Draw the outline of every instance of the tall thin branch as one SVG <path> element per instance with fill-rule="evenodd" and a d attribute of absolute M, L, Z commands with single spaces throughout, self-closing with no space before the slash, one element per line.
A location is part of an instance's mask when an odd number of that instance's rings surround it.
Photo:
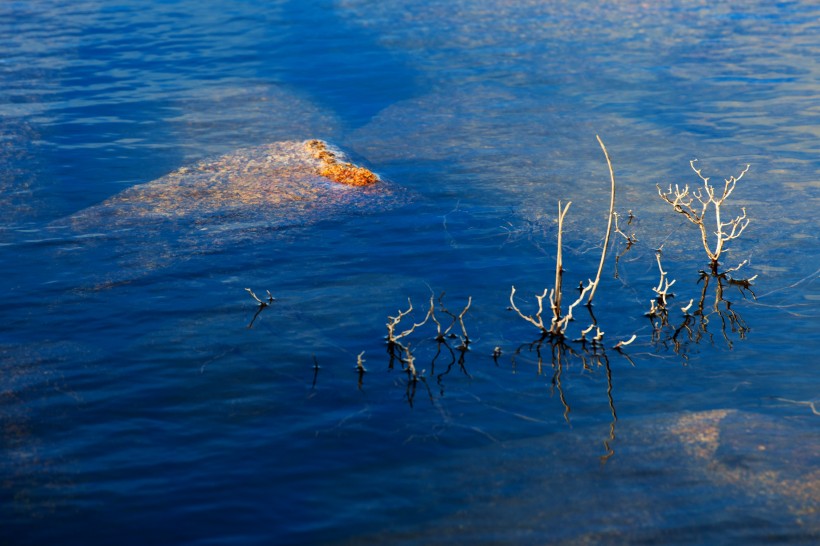
<path fill-rule="evenodd" d="M 611 187 L 610 204 L 607 229 L 598 270 L 597 274 L 588 298 L 587 305 L 591 304 L 599 283 L 605 261 L 607 251 L 612 227 L 615 199 L 615 182 L 614 173 L 610 158 L 606 148 L 600 137 L 597 134 L 596 137 L 603 151 L 608 165 L 611 182 Z"/>
<path fill-rule="evenodd" d="M 559 320 L 561 315 L 562 281 L 563 272 L 562 257 L 562 242 L 563 222 L 566 215 L 571 204 L 571 200 L 563 209 L 559 200 L 558 207 L 558 235 L 556 257 L 555 282 L 554 291 L 554 299 L 552 299 L 552 308 L 555 321 Z"/>

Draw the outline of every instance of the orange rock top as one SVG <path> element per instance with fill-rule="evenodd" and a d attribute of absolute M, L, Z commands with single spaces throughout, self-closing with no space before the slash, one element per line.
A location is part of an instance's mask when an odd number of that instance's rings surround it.
<path fill-rule="evenodd" d="M 365 186 L 377 183 L 380 179 L 375 173 L 363 167 L 356 166 L 349 162 L 339 160 L 336 153 L 328 149 L 325 142 L 318 140 L 311 140 L 306 142 L 306 148 L 312 153 L 315 158 L 320 160 L 321 164 L 318 169 L 318 174 L 335 182 L 351 186 Z"/>

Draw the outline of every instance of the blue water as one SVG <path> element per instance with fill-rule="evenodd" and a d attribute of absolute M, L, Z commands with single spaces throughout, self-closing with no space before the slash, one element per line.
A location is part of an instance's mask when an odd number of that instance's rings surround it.
<path fill-rule="evenodd" d="M 699 2 L 421 1 L 119 2 L 38 0 L 0 3 L 0 278 L 4 279 L 0 311 L 0 544 L 273 544 L 816 543 L 820 536 L 818 504 L 820 268 L 816 207 L 820 204 L 820 8 L 810 1 L 704 4 Z M 214 239 L 197 230 L 196 217 L 175 227 L 97 225 L 79 233 L 64 230 L 65 219 L 184 165 L 244 147 L 307 138 L 325 138 L 406 191 L 406 200 L 361 201 L 350 211 L 317 209 L 286 223 L 272 216 L 268 227 Z M 639 240 L 631 249 L 615 234 L 592 310 L 603 336 L 604 352 L 573 341 L 593 319 L 579 307 L 565 347 L 540 339 L 539 331 L 508 310 L 511 286 L 526 313 L 554 278 L 558 202 L 573 201 L 564 225 L 565 300 L 597 270 L 607 217 L 609 176 L 596 134 L 607 144 L 618 183 L 616 208 Z M 727 267 L 749 259 L 739 277 L 756 275 L 751 293 L 699 283 L 699 270 L 708 266 L 696 229 L 657 197 L 656 185 L 699 183 L 688 163 L 693 158 L 715 182 L 751 167 L 725 205 L 733 217 L 744 206 L 752 223 L 721 260 Z M 431 295 L 464 319 L 470 350 L 461 351 L 458 337 L 438 345 L 432 322 L 407 336 L 419 378 L 414 382 L 385 344 L 387 318 L 414 304 L 401 329 L 424 318 Z M 654 331 L 646 312 L 659 276 L 654 250 L 663 245 L 663 268 L 676 280 L 669 327 Z M 687 322 L 679 309 L 702 295 L 708 322 Z M 705 416 L 731 410 L 716 441 Z M 244 288 L 277 298 L 260 312 Z M 690 415 L 705 418 L 698 432 L 679 432 Z M 621 353 L 612 347 L 635 334 L 637 339 Z"/>

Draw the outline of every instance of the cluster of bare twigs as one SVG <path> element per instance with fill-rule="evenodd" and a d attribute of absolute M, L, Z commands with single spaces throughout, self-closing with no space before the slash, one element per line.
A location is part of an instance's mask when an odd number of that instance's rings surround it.
<path fill-rule="evenodd" d="M 585 286 L 582 281 L 579 285 L 579 296 L 567 309 L 564 315 L 562 309 L 562 290 L 564 269 L 562 259 L 562 252 L 563 222 L 571 204 L 569 201 L 564 207 L 559 201 L 558 206 L 558 237 L 556 255 L 555 278 L 554 287 L 549 290 L 545 288 L 541 296 L 535 295 L 538 308 L 537 313 L 528 315 L 523 313 L 515 303 L 515 286 L 512 286 L 510 297 L 510 309 L 516 312 L 519 316 L 539 329 L 544 336 L 552 336 L 563 337 L 566 333 L 569 322 L 573 320 L 573 310 L 586 298 L 586 304 L 590 306 L 600 281 L 604 265 L 614 217 L 615 189 L 616 188 L 614 174 L 610 158 L 603 141 L 596 135 L 598 141 L 605 156 L 609 169 L 611 185 L 609 214 L 601 257 L 595 280 L 589 279 Z M 544 298 L 548 298 L 552 317 L 547 325 L 544 315 Z"/>
<path fill-rule="evenodd" d="M 716 189 L 692 160 L 689 165 L 701 181 L 701 186 L 694 190 L 676 185 L 665 192 L 657 185 L 659 196 L 676 211 L 699 228 L 703 245 L 709 259 L 709 274 L 702 272 L 700 280 L 704 287 L 699 308 L 692 314 L 688 313 L 694 304 L 694 299 L 682 310 L 686 318 L 674 335 L 673 342 L 683 333 L 690 332 L 698 341 L 705 333 L 710 317 L 720 317 L 725 339 L 727 329 L 743 337 L 748 328 L 723 295 L 723 286 L 736 285 L 745 296 L 747 292 L 752 294 L 750 287 L 756 276 L 740 280 L 730 277 L 748 261 L 741 261 L 737 266 L 721 271 L 720 261 L 728 242 L 740 237 L 750 222 L 745 210 L 727 221 L 722 219 L 724 205 L 750 167 L 748 165 L 737 175 L 724 180 L 722 190 Z M 625 249 L 615 258 L 615 276 L 618 277 L 618 261 L 638 240 L 634 232 L 627 234 L 619 224 L 619 215 L 614 211 L 615 199 L 615 180 L 610 158 L 602 141 L 598 138 L 609 168 L 611 183 L 609 218 L 596 280 L 578 284 L 579 296 L 563 311 L 562 304 L 563 265 L 562 258 L 563 223 L 570 204 L 563 207 L 559 201 L 555 278 L 554 287 L 536 296 L 537 310 L 531 314 L 523 313 L 515 301 L 515 286 L 510 292 L 510 306 L 520 317 L 540 330 L 543 336 L 564 340 L 575 309 L 586 298 L 589 307 L 600 280 L 601 271 L 606 257 L 609 237 L 614 223 L 614 231 L 626 241 Z M 670 279 L 662 264 L 662 247 L 655 251 L 660 277 L 658 285 L 652 288 L 655 295 L 646 314 L 653 323 L 653 341 L 658 341 L 661 332 L 669 326 L 669 304 L 674 295 L 669 291 L 676 281 Z M 716 296 L 712 312 L 704 312 L 705 289 L 710 283 L 710 277 L 716 280 Z M 593 332 L 599 343 L 603 334 L 595 322 L 582 331 L 580 340 L 585 341 L 587 335 Z M 713 214 L 716 228 L 712 238 L 706 226 L 708 213 Z M 619 350 L 636 339 L 634 334 L 630 339 L 618 342 L 614 347 Z M 700 317 L 697 328 L 690 331 L 693 317 Z M 629 211 L 627 226 L 631 225 L 634 215 Z M 547 299 L 551 316 L 544 310 Z"/>
<path fill-rule="evenodd" d="M 451 360 L 445 371 L 436 376 L 440 387 L 443 392 L 442 377 L 448 374 L 456 363 L 464 374 L 469 376 L 464 365 L 465 357 L 471 343 L 464 321 L 464 317 L 472 305 L 472 297 L 469 297 L 466 306 L 457 314 L 452 312 L 443 304 L 444 292 L 438 296 L 438 314 L 449 317 L 449 324 L 445 327 L 436 315 L 437 310 L 435 298 L 431 294 L 427 312 L 423 320 L 402 331 L 396 333 L 401 321 L 413 311 L 413 305 L 408 297 L 408 309 L 403 312 L 400 308 L 396 316 L 388 316 L 386 340 L 390 359 L 389 368 L 393 368 L 397 360 L 408 376 L 407 391 L 407 400 L 412 406 L 418 381 L 425 382 L 426 370 L 419 371 L 416 366 L 415 357 L 411 351 L 410 344 L 402 340 L 429 322 L 434 323 L 436 331 L 433 339 L 436 343 L 436 352 L 431 361 L 429 374 L 434 376 L 436 363 L 443 350 L 450 352 Z M 451 348 L 447 340 L 459 339 L 459 343 L 455 348 Z M 457 323 L 460 328 L 460 335 L 452 332 Z"/>
<path fill-rule="evenodd" d="M 673 190 L 671 183 L 665 192 L 657 185 L 658 195 L 666 202 L 671 205 L 674 211 L 682 215 L 699 228 L 703 246 L 710 261 L 710 270 L 713 275 L 719 275 L 719 260 L 727 242 L 739 237 L 750 223 L 745 208 L 741 208 L 742 213 L 724 222 L 721 217 L 723 204 L 734 190 L 738 181 L 748 172 L 750 165 L 741 171 L 739 175 L 725 179 L 722 191 L 717 192 L 715 188 L 695 165 L 697 159 L 690 161 L 690 166 L 702 182 L 702 186 L 691 192 L 688 184 L 682 189 L 676 184 Z M 706 225 L 706 217 L 711 207 L 713 211 L 716 227 L 714 244 L 710 245 L 708 229 Z M 726 274 L 736 271 L 748 262 L 744 261 L 738 265 L 722 273 Z"/>
<path fill-rule="evenodd" d="M 679 322 L 670 311 L 675 295 L 670 290 L 675 283 L 662 263 L 663 245 L 654 251 L 660 277 L 646 314 L 652 325 L 652 345 L 670 348 L 686 360 L 690 346 L 706 340 L 713 344 L 716 336 L 722 336 L 731 349 L 734 337 L 744 339 L 749 327 L 725 296 L 725 288 L 735 286 L 745 298 L 749 294 L 754 297 L 750 286 L 756 277 L 736 280 L 730 275 L 746 264 L 746 259 L 730 269 L 721 270 L 720 262 L 729 242 L 740 237 L 750 222 L 745 210 L 727 221 L 722 219 L 725 203 L 749 169 L 748 165 L 738 175 L 725 179 L 722 189 L 714 187 L 692 159 L 690 166 L 701 181 L 696 189 L 670 185 L 666 192 L 657 186 L 659 196 L 678 213 L 698 227 L 709 262 L 708 271 L 699 271 L 700 295 L 679 309 L 682 314 Z M 604 442 L 606 453 L 601 460 L 611 457 L 617 418 L 612 392 L 611 368 L 604 341 L 604 333 L 592 311 L 592 301 L 599 286 L 612 233 L 619 235 L 626 245 L 615 258 L 615 278 L 618 278 L 618 260 L 638 242 L 633 225 L 634 213 L 628 210 L 626 225 L 622 226 L 615 208 L 616 183 L 611 160 L 603 141 L 596 136 L 607 162 L 611 182 L 609 213 L 599 265 L 594 279 L 580 282 L 569 304 L 564 297 L 563 227 L 571 202 L 558 205 L 554 284 L 535 297 L 536 309 L 532 313 L 523 312 L 516 300 L 516 287 L 512 286 L 509 298 L 511 310 L 541 332 L 538 340 L 520 346 L 511 357 L 513 366 L 526 352 L 534 353 L 539 376 L 543 371 L 542 350 L 549 348 L 552 373 L 551 384 L 564 406 L 564 417 L 569 421 L 570 407 L 561 385 L 562 374 L 570 362 L 577 360 L 585 371 L 604 368 L 607 378 L 607 391 L 612 417 L 609 437 Z M 443 304 L 444 292 L 436 298 L 431 294 L 424 317 L 418 322 L 412 322 L 414 306 L 408 297 L 408 308 L 386 318 L 386 335 L 389 369 L 394 369 L 396 360 L 407 377 L 407 400 L 412 406 L 417 385 L 423 384 L 432 398 L 432 390 L 426 379 L 436 377 L 443 395 L 442 378 L 457 366 L 466 376 L 465 357 L 471 343 L 464 319 L 472 304 L 472 296 L 460 312 L 452 312 Z M 428 339 L 436 342 L 435 354 L 429 362 L 429 371 L 419 368 L 416 354 L 419 344 L 408 341 L 428 324 L 435 326 Z M 578 336 L 570 339 L 568 330 L 580 306 L 586 307 L 589 317 L 588 327 L 578 329 Z M 245 289 L 259 306 L 249 328 L 261 311 L 276 301 L 269 290 L 264 299 Z M 610 346 L 634 365 L 625 348 L 636 340 L 637 333 Z M 364 352 L 357 355 L 355 368 L 361 390 L 365 374 Z M 446 370 L 436 375 L 435 368 L 440 355 L 448 353 L 450 357 Z M 715 229 L 711 236 L 707 227 L 709 213 L 713 214 Z M 502 352 L 501 347 L 495 347 L 492 354 L 497 365 Z M 711 288 L 714 299 L 707 303 Z"/>
<path fill-rule="evenodd" d="M 599 285 L 606 257 L 614 221 L 616 232 L 627 238 L 627 251 L 637 240 L 634 234 L 626 235 L 618 226 L 615 205 L 616 186 L 614 172 L 609 154 L 602 140 L 595 135 L 606 159 L 610 176 L 610 202 L 607 226 L 600 261 L 595 280 L 588 279 L 587 284 L 580 282 L 578 288 L 579 295 L 567 308 L 565 314 L 562 309 L 563 281 L 563 223 L 571 202 L 564 206 L 559 202 L 558 207 L 558 234 L 556 254 L 555 283 L 552 289 L 545 289 L 541 295 L 536 295 L 537 311 L 533 314 L 526 314 L 520 310 L 515 301 L 516 286 L 512 286 L 510 297 L 510 310 L 514 311 L 523 319 L 539 329 L 544 337 L 556 338 L 563 342 L 570 322 L 574 320 L 574 309 L 586 299 L 586 306 L 591 310 L 592 301 Z M 594 318 L 591 325 L 581 331 L 581 336 L 577 341 L 584 343 L 588 341 L 586 336 L 594 331 L 593 343 L 602 344 L 604 333 L 598 326 Z M 552 316 L 547 324 L 544 315 L 544 298 L 548 300 Z M 619 341 L 616 346 L 618 350 L 635 340 L 635 336 L 627 340 Z M 630 224 L 633 217 L 631 210 L 629 214 Z"/>
<path fill-rule="evenodd" d="M 545 288 L 542 294 L 535 296 L 537 303 L 537 312 L 533 315 L 524 314 L 515 303 L 515 286 L 512 286 L 510 297 L 510 309 L 514 311 L 522 318 L 540 330 L 544 336 L 564 336 L 569 322 L 573 320 L 573 311 L 593 289 L 596 284 L 590 279 L 585 287 L 582 282 L 579 286 L 579 295 L 575 301 L 567 307 L 566 314 L 562 309 L 562 288 L 564 271 L 562 261 L 562 241 L 563 221 L 571 203 L 562 208 L 559 201 L 558 228 L 558 245 L 556 253 L 555 282 L 554 288 L 549 290 Z M 549 323 L 545 323 L 544 310 L 544 298 L 548 298 L 549 306 L 552 316 Z"/>

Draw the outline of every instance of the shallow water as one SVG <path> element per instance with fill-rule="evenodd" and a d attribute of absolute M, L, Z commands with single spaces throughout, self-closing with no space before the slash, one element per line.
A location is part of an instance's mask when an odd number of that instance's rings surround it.
<path fill-rule="evenodd" d="M 820 9 L 811 2 L 745 3 L 741 6 L 694 2 L 390 2 L 64 2 L 40 0 L 0 5 L 0 30 L 6 38 L 0 63 L 0 227 L 2 418 L 0 542 L 12 544 L 399 543 L 815 543 L 818 538 L 818 370 L 818 221 L 820 94 Z M 358 200 L 349 211 L 319 206 L 286 223 L 271 209 L 267 226 L 222 244 L 209 244 L 191 225 L 146 229 L 98 221 L 75 233 L 55 228 L 134 185 L 149 182 L 191 162 L 251 146 L 307 138 L 325 138 L 408 192 L 409 203 Z M 595 134 L 608 146 L 618 183 L 616 207 L 639 241 L 628 250 L 616 234 L 593 309 L 605 340 L 603 356 L 578 343 L 554 347 L 508 309 L 511 285 L 526 312 L 554 276 L 558 201 L 572 201 L 563 231 L 566 298 L 597 269 L 607 217 L 609 173 Z M 752 223 L 727 249 L 726 267 L 744 261 L 758 299 L 727 285 L 715 313 L 716 279 L 704 287 L 697 272 L 707 264 L 696 230 L 659 199 L 655 185 L 698 183 L 688 164 L 692 158 L 717 182 L 752 165 L 726 204 L 730 216 L 745 208 Z M 415 382 L 387 352 L 385 323 L 412 299 L 415 310 L 400 327 L 422 320 L 432 291 L 457 316 L 463 309 L 470 350 L 458 351 L 459 338 L 439 346 L 432 322 L 407 336 L 421 380 Z M 672 326 L 655 333 L 646 313 L 659 275 L 654 250 L 660 246 L 673 289 Z M 702 298 L 708 321 L 686 320 L 678 308 Z M 741 412 L 716 429 L 703 417 L 718 409 Z M 567 337 L 576 339 L 592 318 L 580 307 Z M 278 298 L 260 313 L 244 288 Z M 688 415 L 707 424 L 675 432 Z M 636 334 L 622 354 L 611 348 Z M 718 439 L 706 450 L 697 435 Z M 355 371 L 361 353 L 367 373 Z"/>

